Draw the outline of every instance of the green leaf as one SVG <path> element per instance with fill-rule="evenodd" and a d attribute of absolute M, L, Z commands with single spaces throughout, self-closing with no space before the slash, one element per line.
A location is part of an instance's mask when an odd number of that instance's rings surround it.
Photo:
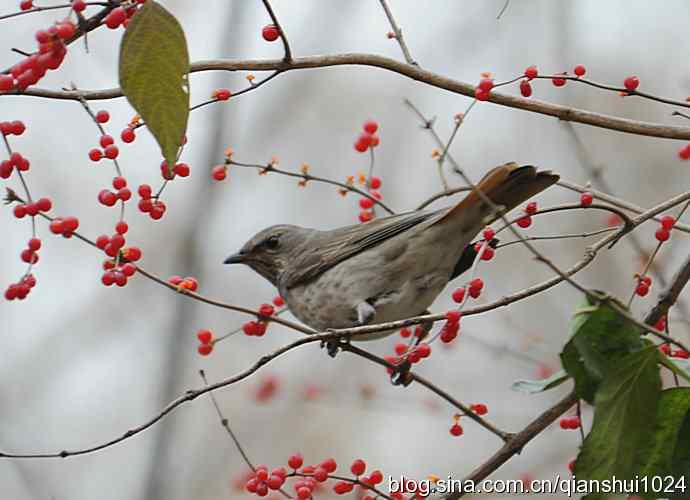
<path fill-rule="evenodd" d="M 690 419 L 690 388 L 671 388 L 661 392 L 656 418 L 652 429 L 652 438 L 648 445 L 642 448 L 637 452 L 642 463 L 638 471 L 639 477 L 648 476 L 648 485 L 652 485 L 653 476 L 674 476 L 677 480 L 681 475 L 673 473 L 677 470 L 676 465 L 681 465 L 685 459 L 686 466 L 690 464 L 690 434 L 683 439 L 681 432 L 684 423 Z M 655 498 L 651 489 L 645 498 Z M 689 466 L 684 471 L 690 472 Z M 689 424 L 686 432 L 690 432 Z"/>
<path fill-rule="evenodd" d="M 515 381 L 512 385 L 512 390 L 529 393 L 536 393 L 548 390 L 561 384 L 569 378 L 568 374 L 563 370 L 556 372 L 547 378 L 539 380 L 532 380 L 520 379 Z"/>
<path fill-rule="evenodd" d="M 661 380 L 657 364 L 657 347 L 650 346 L 621 358 L 609 369 L 596 394 L 595 403 L 595 413 L 592 428 L 585 440 L 576 462 L 574 474 L 580 479 L 593 479 L 598 480 L 609 479 L 614 475 L 620 479 L 631 479 L 639 468 L 638 450 L 650 446 L 652 435 L 649 431 L 649 427 L 656 417 L 661 387 Z"/>
<path fill-rule="evenodd" d="M 672 471 L 671 475 L 678 481 L 683 481 L 684 492 L 676 490 L 676 494 L 670 496 L 671 500 L 690 500 L 690 412 L 685 417 L 679 431 L 676 446 L 672 460 Z"/>
<path fill-rule="evenodd" d="M 185 35 L 177 19 L 155 1 L 149 0 L 130 21 L 121 42 L 119 61 L 119 77 L 120 85 L 129 102 L 143 119 L 159 145 L 163 156 L 170 166 L 174 165 L 186 131 L 189 112 L 189 90 L 187 77 L 190 64 Z"/>
<path fill-rule="evenodd" d="M 593 303 L 586 296 L 584 301 L 577 309 L 571 324 L 571 339 L 566 345 L 561 355 L 562 364 L 567 373 L 575 379 L 576 391 L 580 398 L 593 403 L 596 390 L 608 371 L 622 358 L 633 352 L 638 351 L 646 345 L 640 337 L 639 329 L 606 303 Z"/>

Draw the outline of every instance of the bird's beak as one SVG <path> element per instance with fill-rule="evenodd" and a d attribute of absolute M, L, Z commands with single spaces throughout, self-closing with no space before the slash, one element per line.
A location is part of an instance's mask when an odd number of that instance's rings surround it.
<path fill-rule="evenodd" d="M 230 256 L 224 260 L 224 264 L 232 264 L 243 263 L 245 260 L 246 254 L 240 251 L 240 252 L 234 254 Z"/>

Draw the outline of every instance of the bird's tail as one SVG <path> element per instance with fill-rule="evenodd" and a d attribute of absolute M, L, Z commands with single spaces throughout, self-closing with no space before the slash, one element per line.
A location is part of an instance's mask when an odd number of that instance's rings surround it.
<path fill-rule="evenodd" d="M 506 212 L 511 210 L 520 204 L 554 184 L 559 180 L 559 176 L 549 171 L 539 171 L 533 166 L 520 166 L 513 162 L 492 169 L 481 179 L 474 190 L 455 206 L 446 213 L 443 219 L 451 218 L 477 210 L 478 213 L 492 214 L 491 209 L 477 191 L 481 191 L 491 202 Z M 488 225 L 501 215 L 497 213 L 489 220 L 485 221 Z M 468 220 L 465 216 L 461 219 Z"/>

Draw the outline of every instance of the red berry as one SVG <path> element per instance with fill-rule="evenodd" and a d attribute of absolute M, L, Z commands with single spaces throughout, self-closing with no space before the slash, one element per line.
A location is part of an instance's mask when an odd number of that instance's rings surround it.
<path fill-rule="evenodd" d="M 473 289 L 478 290 L 482 290 L 484 285 L 483 280 L 480 278 L 475 278 L 469 283 L 469 287 L 471 291 Z"/>
<path fill-rule="evenodd" d="M 348 493 L 353 490 L 354 486 L 352 483 L 343 481 L 339 481 L 334 485 L 333 490 L 336 494 L 344 494 Z"/>
<path fill-rule="evenodd" d="M 127 233 L 128 229 L 128 224 L 124 221 L 120 221 L 116 224 L 115 229 L 117 233 L 123 235 Z"/>
<path fill-rule="evenodd" d="M 39 259 L 38 254 L 29 249 L 24 249 L 21 253 L 20 257 L 23 262 L 34 264 L 38 262 Z"/>
<path fill-rule="evenodd" d="M 288 465 L 293 469 L 298 469 L 302 466 L 303 462 L 303 458 L 301 454 L 297 453 L 299 454 L 294 454 L 289 457 L 288 460 Z"/>
<path fill-rule="evenodd" d="M 460 311 L 456 310 L 451 310 L 446 313 L 445 317 L 447 322 L 453 324 L 458 324 L 460 320 L 462 314 Z"/>
<path fill-rule="evenodd" d="M 360 136 L 359 140 L 355 142 L 354 146 L 355 150 L 362 153 L 366 151 L 369 147 L 371 143 L 370 142 L 363 142 Z"/>
<path fill-rule="evenodd" d="M 123 23 L 127 19 L 127 15 L 126 10 L 122 7 L 117 7 L 111 11 L 105 19 L 105 23 L 109 29 L 115 29 Z"/>
<path fill-rule="evenodd" d="M 132 276 L 136 273 L 137 267 L 133 264 L 129 263 L 125 263 L 121 268 L 122 273 L 127 277 L 131 277 Z"/>
<path fill-rule="evenodd" d="M 231 96 L 231 93 L 229 89 L 224 88 L 222 89 L 217 89 L 214 93 L 215 96 L 217 100 L 222 101 L 228 100 Z"/>
<path fill-rule="evenodd" d="M 52 207 L 52 203 L 50 199 L 43 197 L 45 198 L 40 198 L 36 203 L 36 204 L 38 208 L 41 212 L 45 212 L 50 211 Z"/>
<path fill-rule="evenodd" d="M 14 85 L 14 77 L 11 75 L 4 74 L 0 75 L 0 91 L 7 91 L 12 89 Z"/>
<path fill-rule="evenodd" d="M 277 475 L 271 475 L 267 481 L 267 483 L 266 481 L 268 487 L 273 490 L 277 490 L 281 488 L 285 481 L 286 480 L 282 477 Z"/>
<path fill-rule="evenodd" d="M 98 199 L 100 203 L 106 206 L 110 207 L 114 206 L 117 201 L 117 197 L 115 193 L 111 192 L 110 190 L 104 189 L 99 192 Z"/>
<path fill-rule="evenodd" d="M 83 0 L 73 0 L 72 3 L 72 9 L 76 12 L 82 12 L 86 7 L 86 2 Z"/>
<path fill-rule="evenodd" d="M 173 170 L 176 175 L 178 175 L 183 178 L 189 176 L 190 172 L 190 168 L 188 164 L 184 163 L 180 163 L 176 165 L 175 166 Z"/>
<path fill-rule="evenodd" d="M 12 121 L 10 124 L 10 132 L 14 135 L 21 135 L 27 129 L 22 121 L 16 120 L 17 121 Z"/>
<path fill-rule="evenodd" d="M 663 242 L 667 241 L 670 237 L 670 233 L 669 230 L 665 229 L 662 227 L 655 232 L 655 236 L 656 238 L 659 242 Z"/>
<path fill-rule="evenodd" d="M 71 38 L 76 32 L 76 28 L 74 24 L 70 21 L 63 21 L 57 25 L 57 33 L 60 38 L 64 40 Z"/>
<path fill-rule="evenodd" d="M 276 296 L 273 300 L 273 304 L 277 307 L 282 307 L 286 304 L 285 303 L 284 299 L 280 296 Z"/>
<path fill-rule="evenodd" d="M 559 425 L 561 429 L 569 429 L 569 417 L 564 417 L 559 420 Z"/>
<path fill-rule="evenodd" d="M 686 160 L 690 159 L 690 144 L 687 144 L 678 151 L 678 155 L 681 160 Z M 2 90 L 1 87 L 0 90 Z"/>
<path fill-rule="evenodd" d="M 483 232 L 483 239 L 489 241 L 493 239 L 495 235 L 495 230 L 489 227 L 486 227 Z"/>
<path fill-rule="evenodd" d="M 673 227 L 676 221 L 674 217 L 670 215 L 665 215 L 660 218 L 661 225 L 663 229 L 671 230 Z"/>
<path fill-rule="evenodd" d="M 121 135 L 121 140 L 125 143 L 130 143 L 134 141 L 136 137 L 135 133 L 133 129 L 129 127 L 127 127 L 122 130 Z"/>
<path fill-rule="evenodd" d="M 205 329 L 197 331 L 197 337 L 199 341 L 203 344 L 208 344 L 212 341 L 213 337 L 212 331 Z"/>
<path fill-rule="evenodd" d="M 537 67 L 533 65 L 534 66 L 530 66 L 525 70 L 524 75 L 530 80 L 535 78 L 538 76 L 538 72 Z"/>
<path fill-rule="evenodd" d="M 520 90 L 522 96 L 526 98 L 531 96 L 532 94 L 532 89 L 531 85 L 528 80 L 522 80 L 519 86 Z"/>
<path fill-rule="evenodd" d="M 123 188 L 127 186 L 127 182 L 125 178 L 120 176 L 113 178 L 112 184 L 114 189 L 118 190 Z"/>
<path fill-rule="evenodd" d="M 516 221 L 518 226 L 522 228 L 526 228 L 530 226 L 531 226 L 532 222 L 531 216 L 527 215 L 522 217 Z"/>
<path fill-rule="evenodd" d="M 262 36 L 267 42 L 272 42 L 278 39 L 279 35 L 279 30 L 277 26 L 271 24 L 263 27 L 262 32 Z"/>
<path fill-rule="evenodd" d="M 366 464 L 363 460 L 359 459 L 358 459 L 354 461 L 353 462 L 350 469 L 353 474 L 353 475 L 358 476 L 363 475 L 366 469 Z"/>
<path fill-rule="evenodd" d="M 114 143 L 114 141 L 113 137 L 107 134 L 103 134 L 105 135 L 102 135 L 99 142 L 102 148 L 103 147 L 104 148 Z"/>
<path fill-rule="evenodd" d="M 525 212 L 529 215 L 534 215 L 537 211 L 537 203 L 535 202 L 531 202 L 527 204 L 525 208 Z"/>
<path fill-rule="evenodd" d="M 109 121 L 110 117 L 109 113 L 105 110 L 101 110 L 96 113 L 95 118 L 96 116 L 96 121 L 100 123 L 105 123 Z"/>
<path fill-rule="evenodd" d="M 452 300 L 457 303 L 462 303 L 464 299 L 465 293 L 465 289 L 464 287 L 460 287 L 455 290 L 452 294 Z"/>
<path fill-rule="evenodd" d="M 639 85 L 639 78 L 635 76 L 630 76 L 624 79 L 624 87 L 629 91 L 633 91 L 637 89 Z"/>
<path fill-rule="evenodd" d="M 94 162 L 98 161 L 102 158 L 103 154 L 101 150 L 94 148 L 89 151 L 89 158 Z"/>
<path fill-rule="evenodd" d="M 579 64 L 577 65 L 576 65 L 573 71 L 576 76 L 580 77 L 585 75 L 586 71 L 585 65 Z"/>
<path fill-rule="evenodd" d="M 71 233 L 75 231 L 79 226 L 79 220 L 75 217 L 69 216 L 62 219 L 64 230 L 63 228 L 63 233 Z"/>
<path fill-rule="evenodd" d="M 314 470 L 313 475 L 314 479 L 318 482 L 323 482 L 327 480 L 328 478 L 328 472 L 324 469 L 320 467 L 318 467 Z"/>
<path fill-rule="evenodd" d="M 258 312 L 259 316 L 268 317 L 272 316 L 275 312 L 275 311 L 274 307 L 270 304 L 262 304 L 259 308 Z"/>
<path fill-rule="evenodd" d="M 494 86 L 494 82 L 493 79 L 487 78 L 482 78 L 478 84 L 478 88 L 485 92 L 487 92 L 491 91 Z"/>
<path fill-rule="evenodd" d="M 640 281 L 643 283 L 648 284 L 646 285 L 651 286 L 652 282 L 652 278 L 649 276 L 643 276 Z"/>
<path fill-rule="evenodd" d="M 227 169 L 225 165 L 219 165 L 212 168 L 212 175 L 213 179 L 217 181 L 221 181 L 225 179 L 227 175 Z"/>
<path fill-rule="evenodd" d="M 63 220 L 58 218 L 51 221 L 49 227 L 52 233 L 56 234 L 60 234 L 63 233 L 64 227 Z"/>
<path fill-rule="evenodd" d="M 369 186 L 373 189 L 379 189 L 381 185 L 381 181 L 380 177 L 372 176 L 369 181 Z"/>
<path fill-rule="evenodd" d="M 484 91 L 479 88 L 475 88 L 475 99 L 479 101 L 485 101 L 489 100 L 490 94 L 490 92 Z"/>
<path fill-rule="evenodd" d="M 429 344 L 425 343 L 420 343 L 415 350 L 416 354 L 417 352 L 421 358 L 427 358 L 431 353 L 431 347 Z"/>
<path fill-rule="evenodd" d="M 662 344 L 659 346 L 659 350 L 667 356 L 671 354 L 671 350 L 670 345 L 666 343 L 667 344 Z"/>
<path fill-rule="evenodd" d="M 117 158 L 119 154 L 119 150 L 117 146 L 113 145 L 109 145 L 104 149 L 104 153 L 107 158 L 111 159 L 115 159 Z"/>
<path fill-rule="evenodd" d="M 457 423 L 450 427 L 450 434 L 457 437 L 462 435 L 464 431 L 462 427 Z"/>
<path fill-rule="evenodd" d="M 15 217 L 19 219 L 20 219 L 26 216 L 27 212 L 26 206 L 22 204 L 18 204 L 14 206 L 13 212 Z"/>
<path fill-rule="evenodd" d="M 361 198 L 359 201 L 359 205 L 362 209 L 366 210 L 370 209 L 374 206 L 374 202 L 372 199 L 368 198 Z"/>
<path fill-rule="evenodd" d="M 337 465 L 334 459 L 330 458 L 325 460 L 320 464 L 320 468 L 321 467 L 327 471 L 327 472 L 332 473 L 337 469 Z"/>
<path fill-rule="evenodd" d="M 690 353 L 688 353 L 688 351 L 681 349 L 677 349 L 672 352 L 671 356 L 674 357 L 684 359 L 689 359 L 690 357 Z"/>
<path fill-rule="evenodd" d="M 213 348 L 213 344 L 207 344 L 209 343 L 203 344 L 203 343 L 198 346 L 198 353 L 203 356 L 207 356 L 208 355 L 212 352 Z"/>
<path fill-rule="evenodd" d="M 362 210 L 359 215 L 359 218 L 360 222 L 365 223 L 369 221 L 374 217 L 373 212 L 366 210 Z"/>
<path fill-rule="evenodd" d="M 376 485 L 382 482 L 383 480 L 383 474 L 378 470 L 374 470 L 369 477 L 369 483 L 372 485 Z"/>
<path fill-rule="evenodd" d="M 491 260 L 494 256 L 496 251 L 492 248 L 487 246 L 484 250 L 480 256 L 481 260 L 487 261 Z"/>
<path fill-rule="evenodd" d="M 372 135 L 376 133 L 378 129 L 378 125 L 377 121 L 369 120 L 365 122 L 363 126 L 363 130 L 369 134 L 373 134 Z"/>
<path fill-rule="evenodd" d="M 478 415 L 483 415 L 487 414 L 488 410 L 486 405 L 484 404 L 478 403 L 480 404 L 473 404 L 471 407 L 472 411 Z"/>
<path fill-rule="evenodd" d="M 580 203 L 582 207 L 587 207 L 591 205 L 593 201 L 593 197 L 592 193 L 588 192 L 583 192 L 585 193 L 581 193 L 580 199 Z"/>
<path fill-rule="evenodd" d="M 559 87 L 561 87 L 565 85 L 567 81 L 566 79 L 562 78 L 554 77 L 556 78 L 552 78 L 552 82 L 554 86 Z M 562 74 L 565 75 L 565 73 Z"/>
<path fill-rule="evenodd" d="M 41 247 L 41 242 L 42 244 L 41 239 L 33 237 L 35 238 L 31 238 L 28 242 L 28 249 L 34 252 L 38 251 Z"/>
<path fill-rule="evenodd" d="M 150 199 L 152 195 L 152 187 L 147 184 L 143 184 L 138 187 L 138 193 L 141 198 L 146 199 Z"/>
<path fill-rule="evenodd" d="M 304 500 L 309 499 L 312 495 L 311 489 L 307 487 L 303 486 L 297 489 L 297 495 L 300 500 Z"/>
<path fill-rule="evenodd" d="M 29 10 L 33 8 L 33 0 L 22 0 L 20 3 L 20 10 L 24 11 Z"/>

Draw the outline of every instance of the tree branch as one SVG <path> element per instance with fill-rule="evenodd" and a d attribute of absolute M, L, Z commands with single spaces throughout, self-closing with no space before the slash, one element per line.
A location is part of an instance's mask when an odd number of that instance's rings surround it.
<path fill-rule="evenodd" d="M 355 65 L 375 67 L 394 72 L 417 81 L 458 94 L 474 98 L 475 87 L 471 84 L 463 82 L 389 58 L 371 54 L 351 53 L 347 54 L 324 55 L 294 58 L 289 62 L 282 60 L 215 60 L 199 61 L 191 65 L 191 72 L 219 70 L 230 71 L 248 70 L 263 71 L 308 69 L 350 65 Z M 554 117 L 564 121 L 575 122 L 631 134 L 681 140 L 690 140 L 690 127 L 668 125 L 632 120 L 536 100 L 523 98 L 492 92 L 488 101 L 501 105 Z M 73 100 L 78 98 L 76 94 L 67 90 L 59 91 L 36 88 L 30 88 L 23 92 L 13 91 L 1 95 L 24 95 L 48 98 Z M 86 100 L 112 99 L 123 96 L 121 88 L 80 92 Z"/>

